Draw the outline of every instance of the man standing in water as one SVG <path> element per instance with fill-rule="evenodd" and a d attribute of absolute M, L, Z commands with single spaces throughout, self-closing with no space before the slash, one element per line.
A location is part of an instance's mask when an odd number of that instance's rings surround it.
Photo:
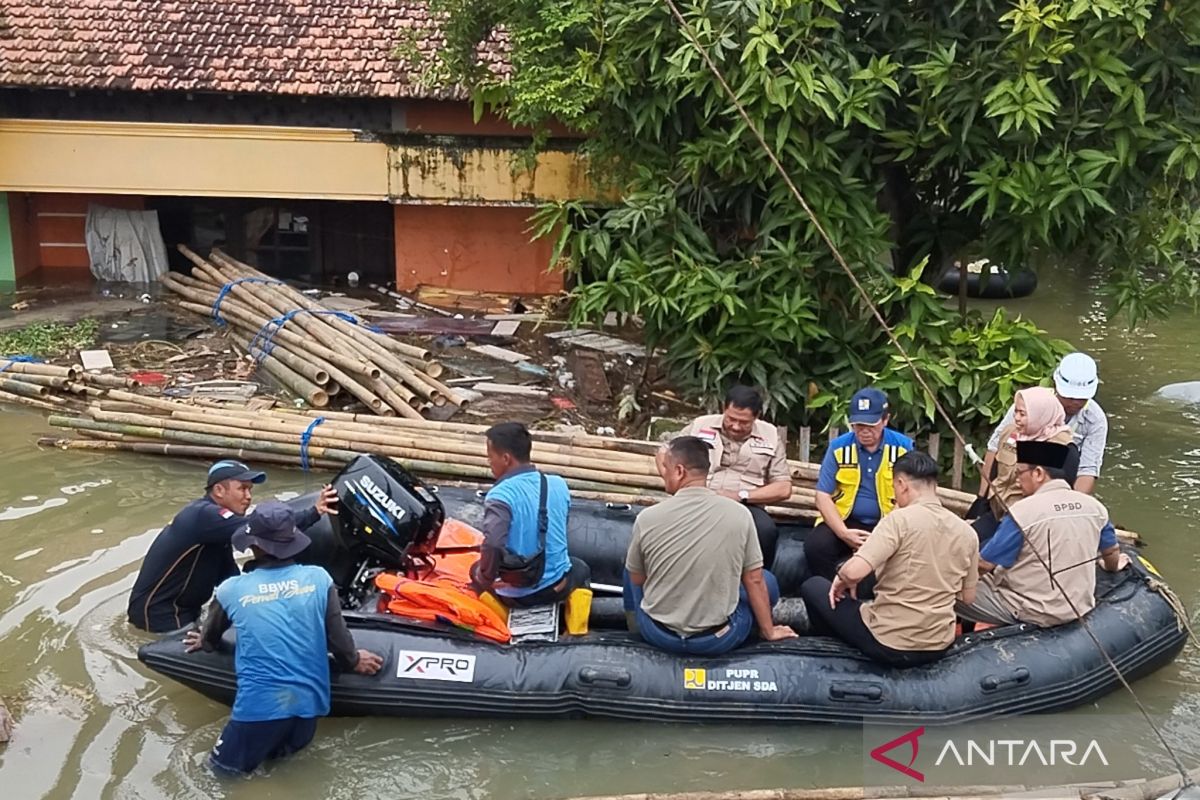
<path fill-rule="evenodd" d="M 243 462 L 224 460 L 212 465 L 208 472 L 205 496 L 188 504 L 156 538 L 147 552 L 131 593 L 127 613 L 130 624 L 157 634 L 188 626 L 200 618 L 202 606 L 209 600 L 218 582 L 238 573 L 230 544 L 231 536 L 245 524 L 245 514 L 252 501 L 252 486 L 266 481 L 265 473 L 252 470 Z M 301 515 L 297 525 L 303 529 L 310 527 L 325 513 L 335 514 L 336 491 L 325 485 L 312 509 Z"/>
<path fill-rule="evenodd" d="M 187 652 L 218 649 L 224 631 L 232 625 L 238 634 L 235 655 L 237 691 L 231 715 L 209 758 L 214 769 L 233 774 L 251 773 L 266 761 L 284 757 L 303 749 L 314 737 L 317 719 L 328 714 L 330 707 L 329 652 L 343 669 L 374 676 L 382 666 L 381 656 L 357 648 L 342 616 L 339 597 L 330 575 L 321 567 L 297 564 L 292 560 L 309 545 L 310 539 L 296 528 L 294 512 L 285 504 L 272 500 L 258 507 L 231 539 L 235 548 L 252 550 L 255 557 L 249 572 L 228 579 L 219 586 L 202 631 L 189 631 L 184 640 Z"/>

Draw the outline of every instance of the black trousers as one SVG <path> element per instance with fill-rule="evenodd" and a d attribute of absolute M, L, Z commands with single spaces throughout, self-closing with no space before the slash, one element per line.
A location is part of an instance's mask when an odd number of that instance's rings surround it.
<path fill-rule="evenodd" d="M 777 546 L 778 536 L 778 528 L 776 523 L 763 507 L 747 504 L 753 518 L 764 561 L 764 569 L 770 569 L 773 564 Z"/>
<path fill-rule="evenodd" d="M 970 523 L 978 536 L 980 546 L 984 545 L 989 540 L 993 537 L 1000 523 L 989 508 L 977 518 Z"/>
<path fill-rule="evenodd" d="M 805 539 L 804 544 L 806 559 L 810 575 L 822 577 L 832 581 L 840 565 L 853 554 L 853 550 L 835 534 L 827 524 L 821 523 L 814 528 Z M 876 523 L 864 523 L 851 517 L 844 521 L 847 527 L 869 531 L 873 529 Z"/>
<path fill-rule="evenodd" d="M 830 580 L 820 577 L 811 577 L 801 587 L 801 595 L 806 607 L 810 624 L 810 633 L 814 635 L 834 636 L 857 648 L 873 660 L 895 667 L 910 667 L 933 662 L 941 658 L 947 651 L 907 651 L 897 650 L 879 643 L 863 621 L 860 612 L 862 601 L 849 597 L 840 600 L 834 608 L 830 607 L 828 596 L 832 585 Z"/>
<path fill-rule="evenodd" d="M 563 601 L 577 588 L 590 586 L 591 575 L 589 566 L 581 559 L 570 557 L 571 566 L 564 578 L 552 585 L 532 594 L 519 597 L 495 595 L 503 604 L 511 608 L 528 608 L 545 605 L 551 605 Z"/>

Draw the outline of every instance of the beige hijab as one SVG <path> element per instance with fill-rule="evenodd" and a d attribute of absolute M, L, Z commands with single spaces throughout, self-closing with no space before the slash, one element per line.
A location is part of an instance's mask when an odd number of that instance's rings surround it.
<path fill-rule="evenodd" d="M 1047 441 L 1070 428 L 1065 423 L 1065 412 L 1053 390 L 1043 387 L 1035 387 L 1018 391 L 1017 396 L 1024 403 L 1026 416 L 1024 432 L 1017 431 L 1016 439 L 1023 440 Z"/>

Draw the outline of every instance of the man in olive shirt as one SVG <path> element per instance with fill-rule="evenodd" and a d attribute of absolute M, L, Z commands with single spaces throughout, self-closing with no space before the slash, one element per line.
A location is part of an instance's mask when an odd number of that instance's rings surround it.
<path fill-rule="evenodd" d="M 735 501 L 720 496 L 706 486 L 710 466 L 708 445 L 694 436 L 677 437 L 656 456 L 656 465 L 671 498 L 647 509 L 636 518 L 626 561 L 623 603 L 632 628 L 649 644 L 672 653 L 710 656 L 727 652 L 744 643 L 756 626 L 763 639 L 772 641 L 796 636 L 790 628 L 773 624 L 772 607 L 780 595 L 775 577 L 762 568 L 763 559 L 750 511 Z"/>
<path fill-rule="evenodd" d="M 842 565 L 833 581 L 820 577 L 810 578 L 800 587 L 814 634 L 837 636 L 861 650 L 870 658 L 893 666 L 906 667 L 935 661 L 943 655 L 955 638 L 955 600 L 972 603 L 978 581 L 978 539 L 970 525 L 942 506 L 937 494 L 938 466 L 924 453 L 909 451 L 895 461 L 892 478 L 897 508 L 882 519 L 853 557 Z M 857 600 L 857 585 L 872 572 L 876 578 L 874 601 L 864 602 Z"/>

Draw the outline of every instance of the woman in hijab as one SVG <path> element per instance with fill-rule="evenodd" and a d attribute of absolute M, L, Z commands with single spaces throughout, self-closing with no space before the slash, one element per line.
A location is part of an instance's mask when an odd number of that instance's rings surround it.
<path fill-rule="evenodd" d="M 1016 442 L 1020 440 L 1048 441 L 1068 445 L 1070 450 L 1065 468 L 1068 482 L 1074 484 L 1079 462 L 1079 453 L 1071 430 L 1065 423 L 1065 413 L 1052 388 L 1034 387 L 1016 392 L 1014 424 L 1002 431 L 994 465 L 988 480 L 991 490 L 989 497 L 989 509 L 973 522 L 982 543 L 993 535 L 1000 519 L 1007 513 L 1006 509 L 1023 497 L 1017 478 Z"/>

